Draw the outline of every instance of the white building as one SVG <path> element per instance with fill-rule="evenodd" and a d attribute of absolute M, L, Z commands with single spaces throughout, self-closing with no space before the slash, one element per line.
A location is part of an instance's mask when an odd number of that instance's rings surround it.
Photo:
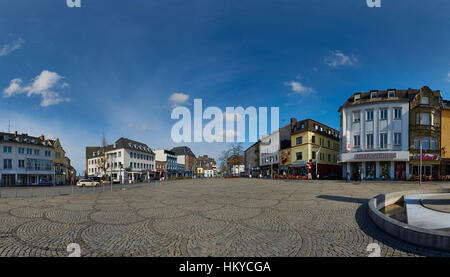
<path fill-rule="evenodd" d="M 53 154 L 54 156 L 53 141 L 44 139 L 44 136 L 36 137 L 29 136 L 26 134 L 20 134 L 16 133 L 0 133 L 0 184 L 5 186 L 22 185 L 54 184 L 55 176 Z"/>
<path fill-rule="evenodd" d="M 279 161 L 280 139 L 280 133 L 278 129 L 271 134 L 261 138 L 260 149 L 260 154 L 259 165 L 264 175 L 271 175 L 275 172 L 277 172 Z"/>
<path fill-rule="evenodd" d="M 98 147 L 96 151 L 92 151 L 91 154 L 87 156 L 87 173 L 90 178 L 97 177 L 102 178 L 106 170 L 106 174 L 109 180 L 112 175 L 113 182 L 130 181 L 128 180 L 136 181 L 146 179 L 156 175 L 155 168 L 155 154 L 146 144 L 127 139 L 122 137 L 113 144 L 104 148 Z"/>
<path fill-rule="evenodd" d="M 349 173 L 351 178 L 355 178 L 360 174 L 362 179 L 404 179 L 409 178 L 409 147 L 408 143 L 409 127 L 409 101 L 407 91 L 393 90 L 386 91 L 373 91 L 366 93 L 355 93 L 339 109 L 341 120 L 341 147 L 340 162 L 343 166 L 343 173 L 344 179 Z"/>

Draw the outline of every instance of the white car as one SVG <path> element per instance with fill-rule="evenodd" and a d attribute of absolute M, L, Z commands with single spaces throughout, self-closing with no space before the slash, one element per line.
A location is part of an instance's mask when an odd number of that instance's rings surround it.
<path fill-rule="evenodd" d="M 92 186 L 97 187 L 99 184 L 100 183 L 89 179 L 82 179 L 84 180 L 80 180 L 77 182 L 77 186 L 79 187 Z"/>

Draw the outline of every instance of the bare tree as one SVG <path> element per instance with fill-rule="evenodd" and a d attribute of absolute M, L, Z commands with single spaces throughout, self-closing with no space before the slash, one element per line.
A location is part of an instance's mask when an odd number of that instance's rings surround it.
<path fill-rule="evenodd" d="M 109 162 L 108 164 L 108 159 L 106 151 L 107 146 L 108 146 L 106 138 L 104 134 L 102 134 L 102 142 L 101 147 L 99 150 L 100 161 L 99 166 L 101 172 L 102 170 L 103 174 L 102 180 L 106 181 L 107 179 L 107 171 L 110 166 Z"/>
<path fill-rule="evenodd" d="M 238 165 L 243 163 L 243 148 L 242 143 L 235 143 L 231 145 L 230 146 L 230 147 L 222 152 L 218 159 L 220 164 L 220 171 L 223 173 L 229 172 L 230 168 L 234 165 Z"/>

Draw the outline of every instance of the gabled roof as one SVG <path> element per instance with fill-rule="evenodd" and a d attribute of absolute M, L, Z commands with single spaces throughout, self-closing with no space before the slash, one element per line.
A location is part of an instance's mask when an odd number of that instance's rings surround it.
<path fill-rule="evenodd" d="M 115 149 L 126 149 L 144 152 L 154 154 L 150 147 L 149 147 L 144 143 L 138 142 L 127 138 L 121 137 L 114 144 L 106 146 L 106 151 L 112 151 Z"/>
<path fill-rule="evenodd" d="M 0 132 L 0 141 L 6 141 L 14 143 L 25 144 L 36 145 L 53 148 L 54 146 L 54 140 L 45 139 L 43 136 L 38 137 L 30 136 L 27 134 L 10 133 Z"/>

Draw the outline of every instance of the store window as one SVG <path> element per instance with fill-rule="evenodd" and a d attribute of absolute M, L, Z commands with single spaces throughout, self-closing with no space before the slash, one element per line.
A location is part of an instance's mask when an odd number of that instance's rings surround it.
<path fill-rule="evenodd" d="M 390 179 L 390 162 L 380 162 L 380 178 L 385 179 Z"/>

